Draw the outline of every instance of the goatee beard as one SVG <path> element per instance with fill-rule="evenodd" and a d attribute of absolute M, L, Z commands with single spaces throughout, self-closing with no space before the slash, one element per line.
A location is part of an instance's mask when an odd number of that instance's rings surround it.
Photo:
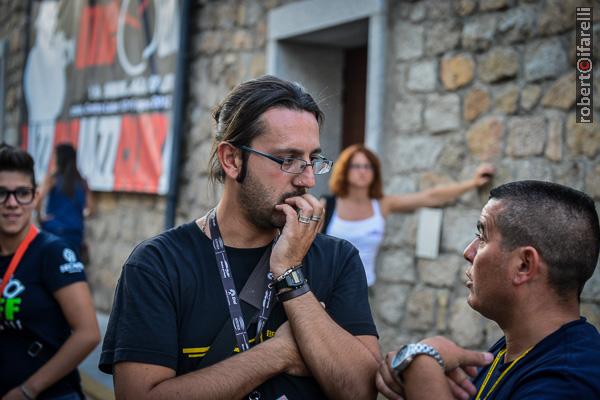
<path fill-rule="evenodd" d="M 259 182 L 249 173 L 241 184 L 239 195 L 240 206 L 247 220 L 260 229 L 264 230 L 268 230 L 276 228 L 281 228 L 285 225 L 286 217 L 284 213 L 275 209 L 275 205 L 284 203 L 287 198 L 301 196 L 307 192 L 305 188 L 282 194 L 276 203 L 270 202 L 270 191 L 263 184 Z"/>

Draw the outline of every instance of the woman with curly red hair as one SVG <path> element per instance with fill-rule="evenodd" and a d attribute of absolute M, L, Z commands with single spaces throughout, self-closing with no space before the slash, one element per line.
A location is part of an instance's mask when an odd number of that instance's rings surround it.
<path fill-rule="evenodd" d="M 397 195 L 384 195 L 382 187 L 381 167 L 378 157 L 362 144 L 354 144 L 343 150 L 334 165 L 329 185 L 332 196 L 325 196 L 327 207 L 325 224 L 322 232 L 350 241 L 358 249 L 365 268 L 368 286 L 372 286 L 375 281 L 375 259 L 384 234 L 385 218 L 392 213 L 410 212 L 422 207 L 437 207 L 454 200 L 466 192 L 487 184 L 493 177 L 494 169 L 492 165 L 480 165 L 472 178 L 464 181 L 442 185 L 422 191 Z"/>

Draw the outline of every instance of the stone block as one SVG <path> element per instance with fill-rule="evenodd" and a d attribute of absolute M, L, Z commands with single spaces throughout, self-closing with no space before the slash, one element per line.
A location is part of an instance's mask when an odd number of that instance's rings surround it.
<path fill-rule="evenodd" d="M 576 91 L 575 72 L 571 72 L 563 76 L 551 85 L 542 99 L 542 103 L 544 107 L 561 109 L 567 111 L 571 109 L 575 103 Z"/>
<path fill-rule="evenodd" d="M 431 171 L 428 171 L 420 175 L 419 180 L 419 190 L 424 190 L 447 184 L 454 183 L 454 180 L 450 176 Z"/>
<path fill-rule="evenodd" d="M 554 176 L 553 181 L 557 183 L 571 187 L 578 190 L 585 190 L 585 166 L 582 160 L 567 160 L 553 166 L 553 174 Z"/>
<path fill-rule="evenodd" d="M 263 18 L 265 14 L 265 10 L 261 1 L 245 1 L 247 2 L 242 2 L 238 5 L 237 14 L 237 24 L 240 26 L 253 27 Z"/>
<path fill-rule="evenodd" d="M 232 38 L 231 47 L 234 50 L 248 50 L 253 49 L 255 33 L 247 30 L 237 29 L 233 34 Z"/>
<path fill-rule="evenodd" d="M 540 34 L 545 36 L 567 31 L 575 26 L 576 18 L 576 7 L 581 6 L 585 6 L 586 1 L 576 0 L 544 0 L 543 4 L 540 9 L 541 13 L 539 15 L 538 27 Z M 592 7 L 593 1 L 588 1 L 587 5 Z"/>
<path fill-rule="evenodd" d="M 426 331 L 432 328 L 434 323 L 434 313 L 436 300 L 435 291 L 431 289 L 423 288 L 414 288 L 407 301 L 407 309 L 404 326 L 409 329 L 420 331 Z"/>
<path fill-rule="evenodd" d="M 416 244 L 416 230 L 417 224 L 415 214 L 408 214 L 404 215 L 400 214 L 393 214 L 388 217 L 387 220 L 384 238 L 380 253 L 387 250 L 388 248 L 392 251 L 400 246 L 407 248 L 415 248 Z M 404 191 L 400 191 L 389 189 L 390 193 L 411 193 L 416 191 L 416 186 L 412 190 Z"/>
<path fill-rule="evenodd" d="M 445 142 L 438 138 L 418 135 L 420 136 L 407 136 L 397 137 L 392 140 L 386 150 L 387 161 L 392 174 L 400 173 L 418 170 L 428 170 L 435 162 Z"/>
<path fill-rule="evenodd" d="M 424 116 L 426 129 L 434 133 L 447 131 L 459 128 L 460 124 L 460 97 L 456 94 L 447 94 L 445 95 L 429 95 L 427 98 L 427 105 L 425 109 Z"/>
<path fill-rule="evenodd" d="M 496 47 L 483 56 L 479 64 L 478 69 L 479 78 L 485 82 L 496 82 L 503 79 L 512 78 L 516 76 L 519 70 L 519 61 L 517 52 L 513 49 L 509 47 Z"/>
<path fill-rule="evenodd" d="M 525 86 L 521 92 L 521 106 L 524 111 L 530 111 L 537 103 L 540 97 L 541 93 L 541 86 L 533 84 L 529 84 Z"/>
<path fill-rule="evenodd" d="M 498 341 L 504 334 L 498 325 L 493 321 L 486 318 L 483 322 L 484 326 L 485 338 L 485 343 L 482 348 L 488 349 Z"/>
<path fill-rule="evenodd" d="M 451 2 L 445 1 L 442 2 L 436 1 L 428 3 L 427 16 L 428 20 L 447 20 L 448 16 L 452 15 L 452 6 Z"/>
<path fill-rule="evenodd" d="M 595 270 L 591 278 L 585 284 L 581 297 L 582 302 L 590 302 L 598 304 L 600 297 L 600 261 L 596 266 Z"/>
<path fill-rule="evenodd" d="M 437 304 L 435 328 L 438 332 L 444 332 L 448 329 L 447 322 L 449 318 L 449 311 L 450 292 L 447 290 L 436 290 L 436 302 Z"/>
<path fill-rule="evenodd" d="M 546 122 L 543 116 L 534 116 L 532 117 L 513 117 L 508 122 L 508 135 L 506 153 L 512 157 L 525 157 L 542 155 L 546 141 Z"/>
<path fill-rule="evenodd" d="M 462 34 L 462 44 L 465 49 L 470 51 L 485 50 L 489 48 L 492 45 L 495 35 L 497 20 L 496 16 L 492 14 L 485 14 L 474 17 L 464 24 Z"/>
<path fill-rule="evenodd" d="M 512 175 L 514 177 L 510 180 L 535 180 L 552 181 L 553 179 L 552 169 L 549 161 L 542 158 L 527 158 L 529 159 L 510 160 L 512 168 Z"/>
<path fill-rule="evenodd" d="M 466 85 L 472 81 L 474 74 L 475 63 L 470 55 L 464 54 L 455 56 L 442 58 L 440 68 L 440 78 L 444 86 L 448 90 L 455 90 Z"/>
<path fill-rule="evenodd" d="M 594 122 L 592 123 L 577 123 L 575 113 L 573 112 L 567 117 L 566 131 L 567 145 L 570 152 L 576 155 L 585 155 L 591 158 L 595 157 L 598 153 L 600 149 L 600 124 L 598 120 L 598 115 L 595 115 Z"/>
<path fill-rule="evenodd" d="M 427 13 L 427 9 L 425 4 L 423 3 L 415 3 L 410 13 L 409 19 L 413 22 L 419 22 L 423 21 L 426 17 Z"/>
<path fill-rule="evenodd" d="M 596 327 L 596 329 L 600 329 L 600 305 L 592 303 L 583 303 L 580 307 L 581 311 L 581 315 L 585 317 L 588 321 L 590 323 Z"/>
<path fill-rule="evenodd" d="M 528 82 L 540 80 L 546 78 L 555 78 L 568 69 L 568 62 L 566 53 L 560 41 L 553 39 L 546 40 L 532 43 L 528 43 L 525 48 L 525 78 Z"/>
<path fill-rule="evenodd" d="M 437 165 L 444 170 L 448 170 L 456 168 L 458 166 L 462 165 L 467 157 L 467 152 L 461 135 L 460 137 L 449 141 L 445 144 L 441 152 L 437 161 Z"/>
<path fill-rule="evenodd" d="M 562 137 L 563 127 L 564 123 L 562 115 L 558 113 L 554 113 L 547 115 L 547 127 L 548 135 L 545 153 L 546 158 L 552 161 L 560 161 L 562 158 L 562 153 L 563 141 Z"/>
<path fill-rule="evenodd" d="M 264 52 L 260 52 L 258 53 L 254 53 L 251 60 L 249 70 L 249 74 L 248 79 L 264 75 L 266 72 L 266 60 Z"/>
<path fill-rule="evenodd" d="M 475 0 L 458 0 L 454 2 L 454 6 L 456 13 L 460 16 L 464 16 L 472 14 L 475 9 L 477 5 L 477 1 Z"/>
<path fill-rule="evenodd" d="M 378 257 L 377 264 L 377 278 L 380 280 L 391 283 L 415 283 L 415 261 L 412 255 L 400 250 L 387 249 L 381 251 Z"/>
<path fill-rule="evenodd" d="M 436 287 L 452 287 L 456 282 L 458 271 L 465 267 L 466 263 L 464 259 L 458 255 L 442 253 L 437 259 L 433 260 L 419 259 L 417 264 L 420 280 L 425 284 Z"/>
<path fill-rule="evenodd" d="M 480 0 L 480 11 L 491 11 L 503 9 L 507 8 L 509 4 L 509 0 Z"/>
<path fill-rule="evenodd" d="M 484 333 L 483 318 L 467 304 L 465 300 L 458 298 L 454 300 L 454 301 L 451 307 L 450 330 L 451 336 L 456 342 L 460 346 L 473 348 L 481 345 L 484 339 Z"/>
<path fill-rule="evenodd" d="M 420 130 L 423 125 L 423 103 L 415 97 L 411 99 L 398 101 L 395 105 L 393 118 L 395 125 L 399 132 L 414 132 Z"/>
<path fill-rule="evenodd" d="M 600 77 L 595 76 L 594 81 L 594 93 L 600 93 Z M 595 103 L 594 101 L 594 109 L 596 110 L 600 110 L 600 101 L 596 101 Z M 599 75 L 600 75 L 600 74 L 596 74 Z"/>
<path fill-rule="evenodd" d="M 463 116 L 466 121 L 470 122 L 474 120 L 482 114 L 486 112 L 490 109 L 490 97 L 488 91 L 484 88 L 477 87 L 467 92 L 464 99 L 464 103 Z"/>
<path fill-rule="evenodd" d="M 395 36 L 396 44 L 396 57 L 400 60 L 407 60 L 417 58 L 422 56 L 424 52 L 424 27 L 410 23 L 401 22 L 397 24 Z"/>
<path fill-rule="evenodd" d="M 406 302 L 410 292 L 410 285 L 394 285 L 377 283 L 376 285 L 374 307 L 378 316 L 386 323 L 395 326 L 399 325 L 405 314 Z"/>
<path fill-rule="evenodd" d="M 600 164 L 596 164 L 595 166 L 591 166 L 589 171 L 586 177 L 585 185 L 585 189 L 586 193 L 596 199 L 600 199 Z"/>
<path fill-rule="evenodd" d="M 216 26 L 220 28 L 227 29 L 231 29 L 235 25 L 236 19 L 237 9 L 237 5 L 229 2 L 219 2 L 215 3 L 216 11 L 215 9 Z"/>
<path fill-rule="evenodd" d="M 210 30 L 216 28 L 217 18 L 217 8 L 215 3 L 210 3 L 204 5 L 201 10 L 197 19 L 198 27 L 202 31 L 206 30 Z"/>
<path fill-rule="evenodd" d="M 442 251 L 454 252 L 461 255 L 466 247 L 474 238 L 474 234 L 476 231 L 476 224 L 479 218 L 480 210 L 458 208 L 456 207 L 445 209 L 444 211 L 441 246 Z"/>
<path fill-rule="evenodd" d="M 520 92 L 518 86 L 511 84 L 499 90 L 498 91 L 495 96 L 495 111 L 506 114 L 513 114 L 517 112 L 518 108 L 518 104 L 519 96 Z"/>
<path fill-rule="evenodd" d="M 211 54 L 215 53 L 223 48 L 224 41 L 223 37 L 223 33 L 219 31 L 204 31 L 200 36 L 200 44 L 198 49 L 205 54 Z"/>
<path fill-rule="evenodd" d="M 502 153 L 504 132 L 505 128 L 503 120 L 499 117 L 495 116 L 491 116 L 481 120 L 472 126 L 466 134 L 467 140 L 467 145 L 471 153 L 480 160 L 485 161 L 489 161 L 500 157 Z"/>
<path fill-rule="evenodd" d="M 440 22 L 433 25 L 426 33 L 426 48 L 427 54 L 434 55 L 438 55 L 456 48 L 460 42 L 461 34 L 460 26 L 457 21 L 448 21 L 446 22 Z"/>
<path fill-rule="evenodd" d="M 418 92 L 430 92 L 436 89 L 437 63 L 434 59 L 433 61 L 416 62 L 411 65 L 408 72 L 408 78 L 407 85 L 408 89 Z"/>
<path fill-rule="evenodd" d="M 267 39 L 267 35 L 268 29 L 266 20 L 262 19 L 255 25 L 254 38 L 254 48 L 263 49 L 266 44 Z M 264 58 L 265 54 L 264 49 L 261 54 Z M 252 76 L 256 78 L 256 75 Z"/>
<path fill-rule="evenodd" d="M 516 8 L 512 8 L 504 13 L 499 19 L 498 28 L 498 33 L 506 43 L 517 43 L 522 42 L 532 37 L 535 31 L 536 17 L 537 12 L 534 6 L 525 5 Z"/>

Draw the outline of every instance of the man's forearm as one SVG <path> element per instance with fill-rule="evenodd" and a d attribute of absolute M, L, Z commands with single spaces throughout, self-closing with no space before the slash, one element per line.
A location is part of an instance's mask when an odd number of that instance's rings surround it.
<path fill-rule="evenodd" d="M 122 369 L 117 363 L 115 375 L 115 383 L 116 397 L 126 399 L 133 398 L 156 399 L 172 398 L 183 399 L 221 399 L 228 400 L 241 398 L 249 393 L 255 388 L 269 379 L 283 372 L 286 366 L 285 354 L 281 354 L 271 339 L 245 352 L 231 357 L 211 366 L 175 378 L 174 373 L 169 377 L 152 382 L 152 375 L 156 370 L 156 366 L 145 364 L 135 364 L 135 370 L 130 367 Z"/>
<path fill-rule="evenodd" d="M 375 398 L 376 392 L 374 384 L 374 378 L 378 365 L 378 361 L 375 355 L 358 339 L 343 329 L 332 320 L 312 293 L 312 291 L 302 296 L 285 302 L 285 310 L 291 325 L 296 342 L 305 362 L 313 375 L 330 398 L 355 398 L 360 399 Z"/>
<path fill-rule="evenodd" d="M 414 359 L 402 375 L 404 382 L 405 395 L 407 400 L 440 400 L 453 399 L 453 397 L 445 374 L 435 359 L 426 355 L 420 355 Z"/>

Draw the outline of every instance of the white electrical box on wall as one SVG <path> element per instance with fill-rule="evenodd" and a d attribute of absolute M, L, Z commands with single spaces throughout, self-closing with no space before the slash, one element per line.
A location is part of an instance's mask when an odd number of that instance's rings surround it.
<path fill-rule="evenodd" d="M 416 255 L 421 258 L 434 259 L 438 258 L 443 213 L 442 209 L 434 208 L 423 208 L 419 210 L 418 219 L 416 249 Z"/>

